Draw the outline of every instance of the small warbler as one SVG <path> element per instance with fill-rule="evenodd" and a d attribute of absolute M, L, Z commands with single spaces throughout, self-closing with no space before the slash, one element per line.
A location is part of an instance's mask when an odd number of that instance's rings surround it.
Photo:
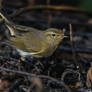
<path fill-rule="evenodd" d="M 15 47 L 16 47 L 17 51 L 21 54 L 20 55 L 24 56 L 27 55 L 33 55 L 33 56 L 38 58 L 43 57 L 47 57 L 53 54 L 53 53 L 56 49 L 61 40 L 65 37 L 67 36 L 64 36 L 64 31 L 62 31 L 58 29 L 54 28 L 50 28 L 46 30 L 43 30 L 43 31 L 30 27 L 23 26 L 19 25 L 16 25 L 11 22 L 10 21 L 8 17 L 7 19 L 8 15 L 7 17 L 1 10 L 0 15 L 4 20 L 5 18 L 6 26 L 9 28 L 11 36 L 10 34 L 9 37 L 9 44 L 10 44 Z"/>

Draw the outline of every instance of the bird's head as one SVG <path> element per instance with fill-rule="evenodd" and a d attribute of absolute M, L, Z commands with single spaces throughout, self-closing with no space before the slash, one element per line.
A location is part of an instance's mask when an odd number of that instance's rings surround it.
<path fill-rule="evenodd" d="M 64 31 L 62 30 L 57 29 L 53 28 L 50 28 L 46 30 L 45 33 L 45 39 L 48 44 L 56 46 L 54 45 L 58 45 L 63 38 L 67 36 L 64 36 Z"/>

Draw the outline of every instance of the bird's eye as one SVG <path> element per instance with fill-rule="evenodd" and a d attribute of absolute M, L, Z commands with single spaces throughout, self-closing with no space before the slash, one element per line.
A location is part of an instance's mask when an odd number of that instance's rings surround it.
<path fill-rule="evenodd" d="M 51 34 L 51 37 L 55 37 L 57 35 L 55 34 Z"/>

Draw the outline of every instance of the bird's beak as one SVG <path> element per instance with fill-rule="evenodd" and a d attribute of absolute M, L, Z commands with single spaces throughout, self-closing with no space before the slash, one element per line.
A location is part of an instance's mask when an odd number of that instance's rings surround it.
<path fill-rule="evenodd" d="M 57 39 L 60 39 L 65 38 L 63 37 L 65 36 L 61 35 L 57 37 L 59 38 Z"/>
<path fill-rule="evenodd" d="M 61 35 L 57 37 L 60 39 L 67 38 L 68 36 Z"/>
<path fill-rule="evenodd" d="M 64 38 L 68 38 L 68 36 L 64 36 Z"/>
<path fill-rule="evenodd" d="M 58 39 L 63 39 L 64 37 L 64 35 L 60 35 L 59 34 Z"/>

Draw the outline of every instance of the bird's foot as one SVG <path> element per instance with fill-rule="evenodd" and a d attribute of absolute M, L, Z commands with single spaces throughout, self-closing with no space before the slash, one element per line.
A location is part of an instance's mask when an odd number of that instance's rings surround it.
<path fill-rule="evenodd" d="M 20 61 L 27 62 L 34 62 L 35 60 L 36 59 L 32 56 L 26 55 L 27 56 L 22 56 L 20 57 Z"/>
<path fill-rule="evenodd" d="M 25 57 L 21 56 L 20 55 L 20 59 L 18 61 L 18 69 L 19 71 L 24 68 L 23 67 L 21 64 L 23 60 L 24 61 L 27 59 Z"/>
<path fill-rule="evenodd" d="M 20 61 L 25 61 L 27 59 L 23 56 L 21 56 L 20 59 Z"/>

